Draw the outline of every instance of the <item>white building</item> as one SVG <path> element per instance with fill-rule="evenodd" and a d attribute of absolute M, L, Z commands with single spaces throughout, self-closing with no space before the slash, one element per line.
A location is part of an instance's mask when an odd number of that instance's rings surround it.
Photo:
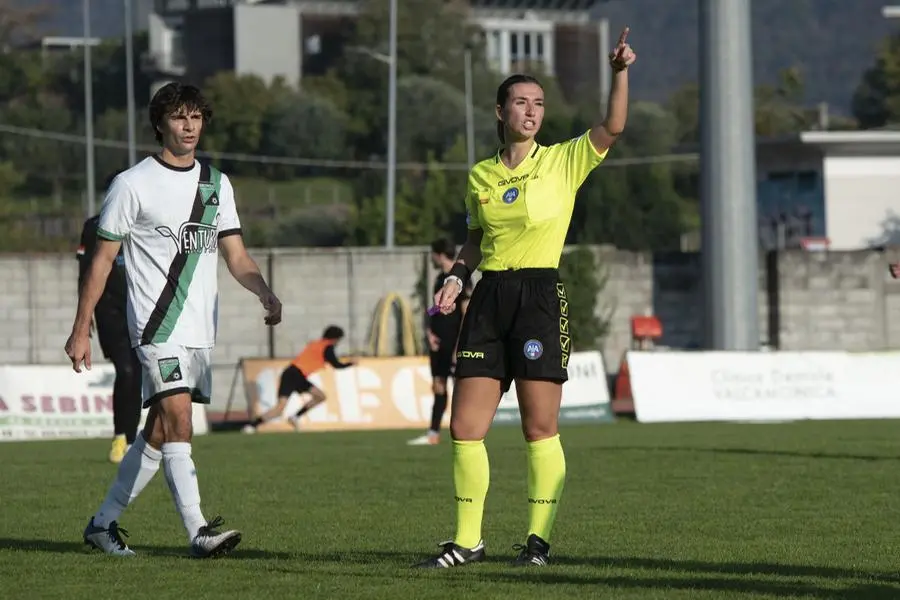
<path fill-rule="evenodd" d="M 826 238 L 831 250 L 853 250 L 889 245 L 900 245 L 900 131 L 809 131 L 785 138 L 760 142 L 757 147 L 758 209 L 761 239 L 765 247 L 798 245 L 804 238 Z"/>

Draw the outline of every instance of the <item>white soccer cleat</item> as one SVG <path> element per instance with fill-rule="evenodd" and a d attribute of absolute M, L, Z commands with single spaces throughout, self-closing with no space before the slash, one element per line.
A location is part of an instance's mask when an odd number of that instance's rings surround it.
<path fill-rule="evenodd" d="M 196 558 L 213 558 L 227 554 L 241 542 L 241 533 L 235 530 L 220 532 L 216 529 L 225 523 L 222 517 L 218 516 L 201 528 L 191 545 L 191 554 Z"/>
<path fill-rule="evenodd" d="M 92 517 L 83 534 L 84 543 L 89 546 L 95 549 L 101 550 L 107 554 L 118 556 L 134 556 L 135 554 L 127 545 L 124 541 L 122 536 L 128 537 L 127 531 L 119 527 L 116 521 L 111 522 L 107 528 L 103 528 L 94 524 L 94 517 Z"/>
<path fill-rule="evenodd" d="M 255 427 L 251 424 L 246 424 L 242 429 L 242 433 L 247 434 L 252 434 L 256 433 L 256 431 Z"/>
<path fill-rule="evenodd" d="M 429 445 L 435 445 L 439 444 L 440 437 L 439 434 L 430 433 L 426 433 L 426 434 L 410 440 L 406 444 L 412 446 Z"/>

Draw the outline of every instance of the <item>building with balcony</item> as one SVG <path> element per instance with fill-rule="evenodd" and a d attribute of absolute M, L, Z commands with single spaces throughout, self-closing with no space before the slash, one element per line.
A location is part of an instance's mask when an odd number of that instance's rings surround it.
<path fill-rule="evenodd" d="M 234 71 L 239 74 L 256 74 L 267 80 L 280 76 L 293 85 L 299 84 L 303 76 L 326 72 L 332 57 L 339 56 L 358 12 L 358 0 L 155 0 L 154 10 L 149 19 L 150 50 L 144 64 L 162 80 L 182 77 L 198 82 L 220 71 Z M 556 76 L 568 98 L 588 93 L 591 98 L 604 97 L 608 75 L 605 56 L 609 41 L 605 22 L 595 17 L 596 7 L 606 0 L 470 0 L 473 20 L 483 30 L 487 59 L 494 70 L 503 75 L 537 64 L 545 72 Z"/>

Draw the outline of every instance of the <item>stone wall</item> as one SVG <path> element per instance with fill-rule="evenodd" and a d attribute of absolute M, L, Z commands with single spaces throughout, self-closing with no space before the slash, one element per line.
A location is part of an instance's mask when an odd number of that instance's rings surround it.
<path fill-rule="evenodd" d="M 222 263 L 220 267 L 220 333 L 214 361 L 221 373 L 232 372 L 240 357 L 291 356 L 330 323 L 341 325 L 349 334 L 342 353 L 367 351 L 369 331 L 379 299 L 392 292 L 411 299 L 426 267 L 429 285 L 434 276 L 425 247 L 392 250 L 356 249 L 253 250 L 253 254 L 285 305 L 285 322 L 272 330 L 263 326 L 263 312 L 257 301 L 233 280 Z M 900 346 L 900 284 L 888 277 L 887 262 L 900 257 L 875 251 L 816 253 L 791 251 L 759 258 L 759 295 L 761 343 L 792 350 L 813 349 L 879 350 Z M 630 346 L 630 316 L 652 313 L 660 317 L 664 327 L 663 345 L 680 348 L 702 348 L 704 318 L 699 254 L 652 255 L 597 248 L 597 254 L 609 274 L 608 284 L 598 300 L 599 310 L 612 315 L 611 330 L 603 350 L 609 372 L 617 371 L 623 352 Z M 74 255 L 7 255 L 0 257 L 0 279 L 6 284 L 0 303 L 0 364 L 65 364 L 63 348 L 75 311 L 77 267 Z"/>

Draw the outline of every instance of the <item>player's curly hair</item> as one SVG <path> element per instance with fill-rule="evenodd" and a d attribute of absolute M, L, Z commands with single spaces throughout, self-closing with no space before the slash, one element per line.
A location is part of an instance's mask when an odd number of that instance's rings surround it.
<path fill-rule="evenodd" d="M 154 95 L 149 106 L 149 118 L 157 143 L 162 143 L 162 135 L 160 128 L 163 121 L 166 117 L 184 109 L 190 112 L 199 110 L 202 116 L 204 126 L 210 122 L 213 114 L 211 106 L 197 87 L 192 85 L 172 82 L 159 89 Z"/>

